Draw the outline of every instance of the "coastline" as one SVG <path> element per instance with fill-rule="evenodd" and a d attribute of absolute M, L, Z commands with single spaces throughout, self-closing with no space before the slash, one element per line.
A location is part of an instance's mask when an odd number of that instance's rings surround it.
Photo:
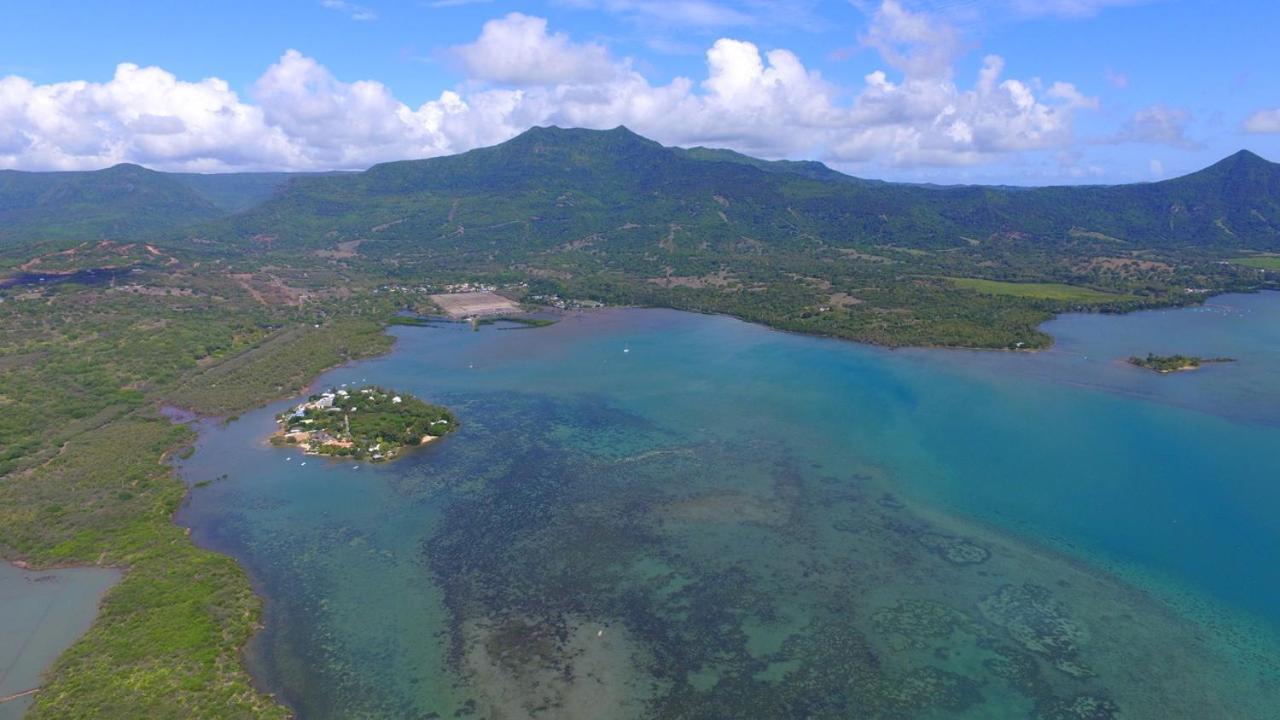
<path fill-rule="evenodd" d="M 197 543 L 192 536 L 190 527 L 181 525 L 176 518 L 197 485 L 181 475 L 180 468 L 170 463 L 171 472 L 175 480 L 184 486 L 183 501 L 170 516 L 170 522 L 184 530 L 187 542 L 200 549 L 228 558 L 240 572 L 258 604 L 256 616 L 252 620 L 252 631 L 236 648 L 239 668 L 254 689 L 278 707 L 287 711 L 290 717 L 296 717 L 297 709 L 286 697 L 265 685 L 260 673 L 253 671 L 248 652 L 250 646 L 258 637 L 268 621 L 271 611 L 270 599 L 263 582 L 238 560 L 222 549 Z M 298 392 L 283 392 L 262 400 L 254 405 L 229 414 L 206 414 L 194 409 L 170 405 L 183 413 L 181 420 L 170 418 L 171 423 L 198 425 L 202 422 L 230 422 L 243 413 L 262 409 L 313 391 L 321 377 L 334 370 L 389 354 L 394 351 L 397 338 L 386 331 L 393 325 L 388 323 L 381 325 L 382 335 L 390 340 L 381 351 L 355 358 L 346 358 L 315 371 Z M 195 435 L 172 449 L 176 454 L 193 447 L 198 440 L 198 428 Z M 269 444 L 269 437 L 262 442 Z"/>
<path fill-rule="evenodd" d="M 424 347 L 427 342 L 433 344 L 437 341 L 427 333 L 410 333 L 406 331 L 402 336 L 399 357 L 406 362 L 384 366 L 379 362 L 379 367 L 388 372 L 377 371 L 377 377 L 372 374 L 376 371 L 371 367 L 367 370 L 363 367 L 358 367 L 335 376 L 326 377 L 326 381 L 333 382 L 349 381 L 353 376 L 358 377 L 362 374 L 369 374 L 371 380 L 380 380 L 391 377 L 402 377 L 404 373 L 412 371 L 412 359 L 416 354 L 415 349 Z M 1146 615 L 1149 623 L 1153 627 L 1160 627 L 1168 630 L 1171 637 L 1185 638 L 1188 633 L 1176 631 L 1174 626 L 1161 620 L 1165 615 L 1160 612 L 1145 613 L 1140 610 L 1152 608 L 1149 587 L 1145 585 L 1137 585 L 1129 578 L 1118 576 L 1112 571 L 1107 582 L 1114 589 L 1122 585 L 1126 590 L 1127 596 L 1134 599 L 1133 607 L 1137 609 L 1134 614 L 1140 616 Z M 1093 554 L 1081 555 L 1078 548 L 1073 549 L 1069 547 L 1059 546 L 1055 547 L 1052 542 L 1036 543 L 1035 548 L 1041 551 L 1030 554 L 1056 561 L 1064 556 L 1076 561 L 1074 567 L 1080 568 L 1093 578 L 1099 568 L 1091 562 Z M 281 609 L 289 615 L 286 622 L 302 624 L 294 627 L 301 627 L 310 622 L 296 613 L 296 609 L 304 606 L 295 604 L 292 593 L 289 588 L 280 584 L 281 576 L 272 572 L 273 591 L 281 594 Z M 1084 596 L 1078 589 L 1084 587 L 1084 576 L 1070 571 L 1065 571 L 1060 574 L 1067 579 L 1072 580 L 1077 589 L 1059 591 L 1051 583 L 1045 582 L 1044 577 L 1052 577 L 1042 572 L 1035 581 L 1038 585 L 1049 588 L 1068 602 L 1074 602 Z M 251 425 L 235 433 L 235 437 L 242 439 L 261 431 L 267 418 L 264 413 L 259 413 L 248 419 Z M 1089 603 L 1080 616 L 1079 620 L 1087 620 L 1092 617 L 1097 617 L 1096 612 L 1107 603 L 1105 598 L 1119 598 L 1114 592 L 1108 591 L 1105 595 L 1100 595 L 1098 601 Z M 965 522 L 956 522 L 954 532 L 949 532 L 945 529 L 940 530 L 942 533 L 955 536 L 969 535 L 975 540 L 981 541 L 988 536 L 978 532 Z M 1021 550 L 1026 549 L 1022 542 L 1026 537 L 1015 530 L 1004 529 L 998 536 L 1005 542 Z M 362 487 L 366 485 L 365 479 L 354 476 L 346 477 L 344 473 L 339 473 L 343 478 L 334 483 L 325 483 L 330 485 L 335 484 L 347 487 Z M 228 492 L 236 495 L 248 490 L 253 483 L 252 477 L 245 474 L 248 470 L 241 470 L 238 475 L 242 482 L 239 490 L 233 489 Z M 434 364 L 427 366 L 434 375 L 439 375 L 439 367 L 467 367 L 466 363 L 469 358 L 466 354 L 460 354 L 456 357 L 462 360 L 460 366 L 455 362 L 441 366 Z M 666 322 L 661 312 L 646 320 L 639 321 L 645 328 L 650 330 Z M 646 357 L 645 345 L 638 345 L 633 344 L 633 353 L 631 357 Z M 269 667 L 271 663 L 276 662 L 270 655 L 259 655 L 260 649 L 254 649 L 254 654 L 264 660 L 263 667 Z M 1116 664 L 1111 659 L 1104 663 L 1099 661 L 1096 665 L 1099 669 L 1110 668 L 1109 672 L 1115 672 Z M 1114 649 L 1115 643 L 1107 642 L 1106 657 L 1113 658 L 1118 656 Z M 219 453 L 224 454 L 235 445 L 219 443 L 209 446 L 219 448 Z M 393 470 L 392 474 L 377 479 L 377 483 L 380 487 L 385 479 L 388 484 L 394 484 L 393 478 L 396 474 Z M 277 629 L 272 630 L 270 634 L 272 647 L 281 648 L 286 647 L 277 643 Z M 1212 673 L 1218 673 L 1226 664 L 1215 660 L 1206 664 L 1213 665 Z M 1004 574 L 1008 579 L 1003 582 L 1020 582 L 1017 572 Z M 1130 602 L 1124 602 L 1110 602 L 1111 606 L 1117 608 L 1130 608 Z M 305 488 L 308 478 L 299 474 L 295 481 Z M 307 693 L 306 686 L 299 685 L 293 689 L 301 695 Z M 562 338 L 552 337 L 546 339 L 545 344 L 556 344 Z M 915 512 L 920 512 L 921 506 L 913 502 L 909 508 Z M 217 465 L 210 463 L 206 472 L 217 472 Z M 424 387 L 435 387 L 434 383 L 426 386 L 414 388 L 415 392 L 423 392 Z M 874 506 L 875 494 L 869 494 L 865 496 Z M 1199 652 L 1188 657 L 1203 658 L 1207 656 Z M 296 665 L 296 660 L 281 667 L 287 668 Z M 1172 663 L 1160 663 L 1161 667 L 1173 667 Z M 277 653 L 284 652 L 283 657 L 290 657 L 286 651 L 277 649 Z M 984 571 L 996 567 L 994 563 L 989 566 L 984 566 Z M 601 322 L 607 324 L 614 322 L 603 318 Z M 257 491 L 251 491 L 250 497 L 258 496 Z M 290 676 L 276 674 L 287 681 Z M 481 341 L 481 346 L 488 347 L 488 343 Z M 218 510 L 215 509 L 211 518 L 215 518 Z M 1189 627 L 1184 623 L 1177 626 L 1184 628 Z M 1153 638 L 1152 644 L 1158 646 L 1158 642 Z M 393 686 L 388 686 L 388 692 L 394 690 Z M 972 519 L 963 516 L 962 521 Z M 931 558 L 928 558 L 928 562 L 937 562 Z M 1210 626 L 1206 632 L 1214 632 Z M 1075 583 L 1075 579 L 1080 579 L 1081 583 Z M 586 328 L 596 327 L 593 323 Z M 566 333 L 577 332 L 570 329 Z M 1128 706 L 1135 707 L 1131 701 Z M 450 354 L 449 358 L 454 358 L 454 354 Z M 257 648 L 263 648 L 267 645 L 261 645 Z M 1093 587 L 1091 580 L 1088 587 Z M 296 632 L 307 632 L 301 629 Z M 1171 644 L 1166 647 L 1177 647 Z M 297 657 L 308 657 L 307 654 Z M 216 505 L 222 501 L 214 501 Z M 1102 570 L 1110 570 L 1104 566 Z M 1104 624 L 1096 627 L 1106 627 Z M 941 506 L 945 511 L 946 505 Z M 270 675 L 266 680 L 271 681 Z M 736 322 L 722 324 L 736 324 Z M 612 364 L 612 355 L 609 362 Z M 1168 609 L 1167 604 L 1162 606 Z M 948 527 L 940 524 L 942 528 Z M 271 493 L 266 496 L 276 495 Z M 568 381 L 572 381 L 571 375 Z M 215 454 L 208 457 L 216 457 Z M 443 627 L 435 625 L 431 627 Z M 911 544 L 912 549 L 916 546 Z M 354 633 L 355 629 L 350 630 Z"/>
<path fill-rule="evenodd" d="M 721 312 L 692 310 L 665 306 L 611 306 L 603 310 L 619 308 L 652 309 L 663 309 L 707 315 L 720 315 L 763 327 L 772 331 L 852 343 L 882 350 L 914 349 L 931 350 L 955 350 L 967 352 L 985 352 L 994 351 L 1035 353 L 1052 347 L 1052 343 L 1044 347 L 1016 349 L 1005 348 L 963 347 L 944 345 L 888 345 L 851 339 L 837 335 L 816 333 L 780 328 L 739 316 Z M 269 599 L 260 584 L 240 563 L 236 562 L 261 605 L 259 617 L 255 625 L 255 633 L 240 646 L 241 667 L 256 688 L 284 707 L 294 711 L 287 699 L 262 686 L 258 674 L 250 671 L 250 664 L 245 660 L 248 646 L 258 635 L 270 612 Z M 384 334 L 391 338 L 392 343 L 376 354 L 341 361 L 316 372 L 311 377 L 303 391 L 313 390 L 321 377 L 330 371 L 366 360 L 378 358 L 394 351 L 397 336 L 386 331 L 395 325 L 389 322 L 381 327 Z M 1125 315 L 1141 312 L 1175 309 L 1204 304 L 1217 295 L 1196 298 L 1196 302 L 1156 307 L 1144 307 L 1121 313 L 1099 313 L 1094 311 L 1087 314 L 1112 314 Z M 1105 573 L 1115 581 L 1140 592 L 1146 592 L 1116 568 L 1102 567 L 1088 567 L 1089 571 Z M 296 393 L 281 393 L 240 411 L 245 412 L 262 408 L 276 402 L 296 396 Z M 1034 546 L 1075 563 L 1084 562 L 1050 545 Z M 227 419 L 230 415 L 203 414 L 192 411 L 190 416 L 198 420 L 210 420 Z M 1015 542 L 1032 545 L 1036 542 L 1030 538 L 1012 537 Z M 599 312 L 596 308 L 558 313 Z M 192 491 L 193 485 L 184 481 L 186 496 Z M 190 445 L 188 441 L 175 446 L 176 451 Z M 1171 605 L 1168 610 L 1181 616 L 1180 610 Z M 1067 313 L 1053 313 L 1046 322 Z M 995 528 L 989 532 L 1006 534 L 1001 528 Z M 973 518 L 961 517 L 962 522 L 973 523 Z M 226 555 L 219 549 L 198 547 Z M 1229 291 L 1220 294 L 1235 294 L 1240 291 Z M 1253 292 L 1267 292 L 1266 288 Z M 917 506 L 912 508 L 917 512 L 921 512 Z"/>

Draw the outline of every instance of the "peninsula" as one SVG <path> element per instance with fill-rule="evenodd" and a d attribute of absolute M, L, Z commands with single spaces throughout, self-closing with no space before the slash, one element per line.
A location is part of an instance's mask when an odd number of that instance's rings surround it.
<path fill-rule="evenodd" d="M 1173 372 L 1197 369 L 1206 364 L 1234 362 L 1234 358 L 1221 357 L 1217 358 L 1204 358 L 1179 354 L 1166 356 L 1159 356 L 1149 352 L 1145 358 L 1133 356 L 1128 359 L 1129 364 L 1163 374 Z"/>
<path fill-rule="evenodd" d="M 272 444 L 299 446 L 304 453 L 364 459 L 374 462 L 390 460 L 406 448 L 426 444 L 455 429 L 458 422 L 446 408 L 430 404 L 405 393 L 398 393 L 376 386 L 355 389 L 335 388 L 315 395 L 277 418 L 278 429 L 271 439 Z"/>

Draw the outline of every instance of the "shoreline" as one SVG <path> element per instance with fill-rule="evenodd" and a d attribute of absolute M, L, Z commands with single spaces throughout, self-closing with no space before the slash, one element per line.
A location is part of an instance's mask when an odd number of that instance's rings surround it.
<path fill-rule="evenodd" d="M 595 313 L 604 310 L 616 309 L 665 310 L 706 315 L 719 315 L 762 327 L 772 331 L 856 344 L 887 351 L 904 350 L 987 352 L 991 351 L 1036 353 L 1053 348 L 1054 341 L 1043 347 L 1014 349 L 1010 348 L 968 347 L 945 345 L 891 345 L 852 339 L 837 335 L 815 333 L 782 328 L 728 313 L 695 310 L 666 306 L 617 305 L 555 312 L 558 316 L 566 316 L 581 312 Z M 291 713 L 296 713 L 295 707 L 281 693 L 266 686 L 258 673 L 253 671 L 247 657 L 248 648 L 259 636 L 271 613 L 269 597 L 261 581 L 231 554 L 213 545 L 199 545 L 191 536 L 191 528 L 182 525 L 190 542 L 197 547 L 229 557 L 245 575 L 254 595 L 262 605 L 260 616 L 254 623 L 253 632 L 237 651 L 241 667 L 255 689 Z M 355 359 L 347 359 L 318 371 L 306 383 L 299 394 L 314 390 L 323 376 L 331 371 L 392 354 L 397 347 L 398 337 L 390 331 L 392 327 L 421 327 L 417 324 L 385 322 L 381 332 L 392 340 L 383 351 Z M 204 421 L 229 420 L 244 412 L 251 412 L 299 395 L 282 393 L 267 398 L 240 412 L 221 415 L 204 413 L 169 403 L 163 405 L 181 410 L 185 415 L 182 421 L 169 417 L 174 424 L 192 425 Z M 1231 290 L 1196 298 L 1195 302 L 1141 308 L 1117 313 L 1093 311 L 1082 314 L 1109 314 L 1126 315 L 1142 312 L 1154 312 L 1206 305 L 1213 298 L 1232 294 L 1250 295 L 1280 290 L 1269 288 L 1260 288 L 1249 291 Z M 1071 562 L 1082 562 L 1050 544 L 1042 544 L 1010 534 L 999 528 L 989 528 L 976 524 L 967 515 L 957 514 L 958 519 L 987 531 L 1007 535 L 1014 541 L 1052 553 Z M 1166 595 L 1161 593 L 1161 605 L 1181 618 L 1200 624 L 1201 613 L 1185 612 Z M 1116 568 L 1098 566 L 1097 570 L 1138 592 L 1147 592 L 1145 588 L 1129 579 Z M 187 502 L 194 487 L 174 466 L 175 478 L 184 484 L 183 505 Z M 166 451 L 166 457 L 187 447 L 193 447 L 198 437 L 178 444 Z M 1052 314 L 1038 328 L 1062 315 L 1073 314 L 1078 310 Z M 175 525 L 179 507 L 170 518 Z"/>
<path fill-rule="evenodd" d="M 324 457 L 336 460 L 363 459 L 323 452 L 314 445 L 311 438 L 312 432 L 291 433 L 284 429 L 278 428 L 267 437 L 265 443 L 272 447 L 282 449 L 297 449 L 307 456 Z M 422 435 L 417 445 L 402 445 L 376 459 L 366 459 L 371 463 L 389 462 L 400 457 L 407 451 L 428 445 L 443 436 Z M 350 441 L 320 443 L 319 448 L 332 447 L 348 448 L 353 446 Z M 288 438 L 293 438 L 296 442 L 288 442 Z M 276 442 L 277 438 L 283 442 Z"/>
<path fill-rule="evenodd" d="M 179 458 L 186 449 L 194 449 L 199 440 L 201 422 L 220 422 L 225 424 L 245 413 L 256 411 L 314 390 L 320 378 L 331 371 L 363 361 L 375 359 L 394 352 L 398 338 L 387 332 L 390 324 L 382 326 L 382 333 L 391 340 L 386 350 L 356 359 L 347 359 L 317 371 L 298 392 L 281 393 L 264 399 L 254 406 L 226 414 L 210 414 L 165 402 L 158 410 L 168 407 L 182 412 L 181 420 L 162 413 L 171 423 L 191 427 L 195 435 L 166 450 L 160 462 L 167 461 L 174 478 L 184 486 L 182 500 L 170 515 L 169 522 L 183 530 L 186 539 L 193 547 L 229 558 L 243 575 L 253 596 L 261 606 L 258 615 L 252 622 L 250 635 L 235 649 L 238 665 L 254 690 L 288 713 L 288 717 L 297 717 L 297 708 L 280 690 L 271 688 L 249 660 L 249 648 L 260 636 L 267 624 L 272 611 L 272 602 L 262 579 L 226 549 L 209 542 L 198 542 L 194 536 L 192 527 L 178 522 L 178 515 L 191 499 L 191 494 L 198 486 L 182 474 L 180 466 L 172 462 L 171 458 Z"/>
<path fill-rule="evenodd" d="M 1115 568 L 1096 562 L 1091 553 L 1072 552 L 1070 548 L 1043 541 L 1038 537 L 1029 537 L 1025 531 L 1019 532 L 1014 528 L 994 527 L 990 532 L 1004 544 L 1034 554 L 1059 560 L 1070 560 L 1073 566 L 1093 577 L 1106 577 L 1106 583 L 1114 588 L 1123 588 L 1127 597 L 1137 598 L 1139 608 L 1154 608 L 1152 601 L 1181 621 L 1179 627 L 1192 627 L 1184 621 L 1192 621 L 1209 633 L 1213 633 L 1213 626 L 1200 621 L 1200 617 L 1190 615 L 1184 611 L 1182 605 L 1169 602 L 1164 595 L 1152 591 L 1152 585 L 1136 582 L 1133 576 L 1117 572 Z M 936 527 L 955 528 L 952 532 L 942 531 L 947 534 L 958 535 L 969 534 L 974 540 L 982 540 L 985 536 L 975 529 L 974 517 L 953 512 L 946 504 L 912 501 L 908 509 L 919 516 L 927 514 L 928 510 L 937 509 L 942 516 L 952 518 L 952 523 L 935 522 Z M 1221 640 L 1212 637 L 1209 641 L 1215 656 L 1223 657 L 1222 661 L 1213 663 L 1218 670 L 1227 667 L 1233 667 L 1241 655 L 1234 654 L 1228 655 L 1219 652 L 1220 648 L 1226 647 L 1239 633 L 1224 633 Z M 397 346 L 403 357 L 413 358 L 414 340 L 406 339 L 405 343 Z M 357 367 L 348 373 L 344 373 L 338 380 L 347 380 L 349 376 L 373 371 Z M 292 615 L 284 620 L 295 623 L 306 622 L 304 617 Z M 277 584 L 274 589 L 284 597 L 288 595 L 288 588 Z M 260 413 L 250 419 L 255 427 L 264 417 Z M 1165 615 L 1165 611 L 1156 616 L 1153 609 L 1152 623 Z M 1220 623 L 1229 616 L 1220 613 L 1216 618 Z M 270 632 L 274 638 L 280 631 L 278 626 Z M 304 686 L 295 686 L 298 693 L 306 692 Z M 654 321 L 658 323 L 665 322 L 660 314 Z M 306 698 L 300 695 L 299 702 L 305 706 Z M 378 380 L 383 379 L 370 374 L 370 379 Z M 434 621 L 432 627 L 448 627 L 448 625 L 436 625 Z M 556 342 L 558 338 L 550 338 L 547 342 Z M 273 675 L 267 674 L 263 677 L 270 679 Z M 406 368 L 397 366 L 402 373 Z M 868 500 L 874 501 L 874 496 L 869 496 Z M 218 445 L 225 449 L 232 446 Z M 280 674 L 283 679 L 289 676 Z M 273 643 L 271 647 L 280 648 Z M 1071 573 L 1065 573 L 1069 578 Z M 1223 623 L 1223 629 L 1228 630 Z"/>

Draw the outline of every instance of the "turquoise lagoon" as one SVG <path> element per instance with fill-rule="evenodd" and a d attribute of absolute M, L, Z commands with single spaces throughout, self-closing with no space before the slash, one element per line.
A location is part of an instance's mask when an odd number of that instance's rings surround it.
<path fill-rule="evenodd" d="M 748 718 L 1263 718 L 1280 706 L 1280 452 L 1280 294 L 1219 296 L 1203 307 L 1115 316 L 1069 315 L 1047 324 L 1056 348 L 1036 354 L 883 349 L 783 333 L 724 317 L 632 309 L 571 314 L 549 328 L 398 327 L 392 354 L 328 373 L 316 385 L 378 383 L 451 406 L 464 424 L 457 433 L 391 464 L 367 465 L 309 457 L 265 444 L 280 402 L 227 424 L 206 423 L 182 474 L 195 486 L 179 518 L 199 543 L 231 554 L 247 568 L 267 603 L 265 627 L 246 653 L 256 677 L 304 717 Z M 1127 366 L 1122 358 L 1151 351 L 1236 356 L 1237 362 L 1163 377 Z"/>

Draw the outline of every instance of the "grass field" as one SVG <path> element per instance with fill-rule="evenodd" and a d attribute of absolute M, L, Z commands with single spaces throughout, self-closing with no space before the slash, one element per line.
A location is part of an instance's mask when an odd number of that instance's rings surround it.
<path fill-rule="evenodd" d="M 1274 271 L 1280 271 L 1280 256 L 1267 255 L 1242 258 L 1234 258 L 1229 261 L 1239 265 L 1256 268 Z"/>
<path fill-rule="evenodd" d="M 1060 283 L 1021 283 L 997 281 L 973 278 L 947 278 L 958 288 L 972 290 L 983 294 L 1081 303 L 1102 303 L 1128 300 L 1128 296 Z"/>

